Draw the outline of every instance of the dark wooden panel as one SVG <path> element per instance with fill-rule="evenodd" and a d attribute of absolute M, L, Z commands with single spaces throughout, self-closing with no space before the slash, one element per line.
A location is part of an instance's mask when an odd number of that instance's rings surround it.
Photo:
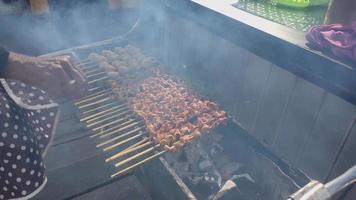
<path fill-rule="evenodd" d="M 290 103 L 287 108 L 286 113 L 280 123 L 273 148 L 276 154 L 287 160 L 290 164 L 295 164 L 296 158 L 305 142 L 304 139 L 311 131 L 320 110 L 322 102 L 325 97 L 325 92 L 320 88 L 305 81 L 301 79 L 298 79 L 296 87 L 291 98 Z"/>
<path fill-rule="evenodd" d="M 267 84 L 267 89 L 259 105 L 259 112 L 258 110 L 256 121 L 251 133 L 264 144 L 267 146 L 272 146 L 276 133 L 278 127 L 285 110 L 287 104 L 289 100 L 296 83 L 297 78 L 292 74 L 284 70 L 274 66 Z"/>
<path fill-rule="evenodd" d="M 255 120 L 258 108 L 262 94 L 266 88 L 266 83 L 269 77 L 272 68 L 272 64 L 252 54 L 251 53 L 248 59 L 247 67 L 245 75 L 245 80 L 243 84 L 242 97 L 238 103 L 237 101 L 237 120 L 246 130 L 251 131 L 253 125 Z"/>
<path fill-rule="evenodd" d="M 74 164 L 72 163 L 71 165 L 53 170 L 48 170 L 47 174 L 48 180 L 47 184 L 43 190 L 37 195 L 35 199 L 42 200 L 49 200 L 47 199 L 55 200 L 64 199 L 80 193 L 91 188 L 95 187 L 108 181 L 111 175 L 114 171 L 112 164 L 105 164 L 104 159 L 104 155 L 100 156 L 96 156 L 85 160 L 79 161 Z M 66 160 L 65 155 L 60 157 L 56 157 L 56 159 L 61 160 Z"/>
<path fill-rule="evenodd" d="M 151 200 L 151 198 L 149 194 L 145 189 L 138 179 L 134 176 L 130 176 L 128 177 L 123 179 L 112 183 L 108 185 L 99 188 L 93 191 L 73 199 L 74 200 L 89 200 L 87 199 L 94 200 Z"/>
<path fill-rule="evenodd" d="M 85 137 L 80 139 L 60 145 L 50 148 L 46 157 L 45 162 L 46 160 L 47 170 L 50 171 L 65 167 L 79 161 L 87 159 L 93 157 L 102 153 L 101 149 L 96 148 L 97 141 L 89 137 Z"/>
<path fill-rule="evenodd" d="M 349 135 L 345 137 L 345 142 L 343 147 L 336 161 L 328 178 L 328 180 L 334 179 L 336 177 L 340 175 L 353 166 L 356 165 L 356 158 L 355 154 L 356 150 L 356 129 L 355 122 L 354 120 L 352 129 L 349 134 Z"/>
<path fill-rule="evenodd" d="M 295 165 L 301 169 L 313 178 L 324 182 L 326 179 L 331 169 L 333 163 L 343 143 L 346 136 L 349 132 L 353 122 L 355 120 L 356 108 L 355 106 L 331 94 L 328 94 L 319 114 L 318 118 L 310 135 L 307 135 L 304 140 L 305 142 L 299 147 L 303 150 L 298 157 L 298 161 Z"/>

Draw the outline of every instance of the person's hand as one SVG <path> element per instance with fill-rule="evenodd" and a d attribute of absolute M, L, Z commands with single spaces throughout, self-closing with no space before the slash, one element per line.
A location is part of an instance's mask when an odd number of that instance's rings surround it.
<path fill-rule="evenodd" d="M 70 60 L 70 56 L 64 56 L 52 58 L 44 58 L 32 57 L 19 54 L 11 52 L 9 56 L 8 63 L 5 70 L 4 74 L 5 78 L 16 79 L 21 81 L 27 84 L 35 86 L 45 91 L 52 97 L 56 98 L 61 96 L 65 96 L 74 99 L 79 98 L 83 96 L 87 90 L 86 82 L 79 70 L 74 67 Z"/>

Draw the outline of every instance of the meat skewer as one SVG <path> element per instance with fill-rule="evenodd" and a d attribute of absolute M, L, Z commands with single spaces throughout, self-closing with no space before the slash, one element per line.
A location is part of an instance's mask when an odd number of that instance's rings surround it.
<path fill-rule="evenodd" d="M 108 106 L 102 104 L 107 104 L 106 101 L 97 103 L 92 101 L 101 101 L 105 95 L 97 97 L 94 96 L 79 104 L 80 109 L 91 107 L 96 105 L 100 105 L 101 109 L 92 109 L 85 114 L 94 113 L 82 119 L 93 132 L 90 137 L 100 136 L 101 139 L 107 139 L 96 146 L 106 151 L 109 151 L 131 143 L 136 142 L 123 150 L 106 159 L 106 163 L 127 155 L 132 155 L 121 162 L 116 163 L 115 167 L 121 167 L 125 164 L 134 160 L 143 159 L 121 171 L 112 175 L 112 177 L 123 174 L 133 169 L 138 166 L 158 157 L 164 153 L 177 151 L 187 144 L 193 142 L 220 124 L 226 121 L 227 117 L 226 113 L 218 108 L 217 104 L 201 97 L 185 87 L 173 77 L 161 72 L 158 68 L 152 66 L 154 61 L 141 53 L 140 49 L 130 46 L 116 48 L 112 51 L 108 50 L 101 51 L 101 55 L 97 54 L 91 54 L 87 60 L 94 60 L 99 67 L 94 71 L 89 66 L 87 76 L 96 80 L 90 80 L 89 83 L 95 85 L 101 82 L 108 84 L 112 87 L 113 100 L 123 100 L 128 102 L 128 111 L 126 114 L 126 109 L 119 110 L 115 104 Z M 154 154 L 146 158 L 142 159 L 144 155 L 148 155 L 153 152 Z M 136 115 L 130 114 L 129 110 L 134 111 Z M 161 151 L 155 152 L 157 149 L 161 149 Z M 123 115 L 120 111 L 124 111 Z"/>

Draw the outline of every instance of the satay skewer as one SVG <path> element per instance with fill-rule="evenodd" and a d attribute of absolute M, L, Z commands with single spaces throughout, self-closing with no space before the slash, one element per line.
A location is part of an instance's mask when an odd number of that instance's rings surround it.
<path fill-rule="evenodd" d="M 77 107 L 80 109 L 82 109 L 93 106 L 97 104 L 98 104 L 111 100 L 113 100 L 113 97 L 106 97 L 106 98 L 98 100 L 98 101 L 91 103 L 85 104 Z"/>
<path fill-rule="evenodd" d="M 99 112 L 88 116 L 80 119 L 81 123 L 82 122 L 86 121 L 89 122 L 89 120 L 94 119 L 94 118 L 102 115 L 112 111 L 115 110 L 119 109 L 123 109 L 125 105 L 120 105 L 111 107 L 110 108 Z"/>
<path fill-rule="evenodd" d="M 122 156 L 122 154 L 124 155 L 128 154 L 125 152 L 130 151 L 132 151 L 130 150 L 146 143 L 154 144 L 149 140 L 150 139 L 146 137 L 146 138 L 143 139 L 138 141 L 139 142 L 135 143 L 119 152 L 106 159 L 106 162 L 108 162 Z"/>
<path fill-rule="evenodd" d="M 159 152 L 154 154 L 155 155 L 150 156 L 139 162 L 130 166 L 129 167 L 122 170 L 118 172 L 111 175 L 111 178 L 125 174 L 130 171 L 136 168 L 137 167 L 142 165 L 158 157 L 159 157 L 167 151 L 165 150 L 163 150 Z"/>
<path fill-rule="evenodd" d="M 74 67 L 79 67 L 88 65 L 89 64 L 96 63 L 96 61 L 88 59 L 84 59 L 86 60 L 83 60 Z"/>
<path fill-rule="evenodd" d="M 110 136 L 119 132 L 135 126 L 140 124 L 142 122 L 137 121 L 139 122 L 135 122 L 120 128 L 112 131 L 110 132 L 104 133 L 106 134 L 102 134 L 101 133 L 100 138 L 104 138 Z"/>
<path fill-rule="evenodd" d="M 136 128 L 128 132 L 121 134 L 120 135 L 105 141 L 99 144 L 95 146 L 98 147 L 98 148 L 104 146 L 113 142 L 120 139 L 135 133 L 140 131 L 142 128 L 143 127 L 140 127 Z"/>
<path fill-rule="evenodd" d="M 130 123 L 135 123 L 135 120 L 134 119 L 130 119 L 127 121 L 122 123 L 118 123 L 118 125 L 116 125 L 107 129 L 103 130 L 105 131 L 94 132 L 90 137 L 92 137 L 92 138 L 97 136 L 102 135 L 109 133 L 114 130 L 117 129 L 121 128 L 127 125 L 128 123 L 130 126 Z"/>
<path fill-rule="evenodd" d="M 111 90 L 110 92 L 109 90 L 108 92 L 100 93 L 97 95 L 95 95 L 91 97 L 85 99 L 77 102 L 75 104 L 76 106 L 80 106 L 82 104 L 87 103 L 96 99 L 100 97 L 101 97 L 112 94 Z"/>
<path fill-rule="evenodd" d="M 83 72 L 86 77 L 99 72 L 103 72 L 104 71 L 100 68 L 96 68 L 85 72 Z"/>
<path fill-rule="evenodd" d="M 150 142 L 146 142 L 142 144 L 138 145 L 134 147 L 129 148 L 128 150 L 124 150 L 116 154 L 105 160 L 107 162 L 109 162 L 116 159 L 131 153 L 135 151 L 143 148 L 149 145 L 152 145 L 152 142 L 148 141 Z"/>
<path fill-rule="evenodd" d="M 130 118 L 131 116 L 132 118 L 132 114 L 130 115 L 129 115 L 123 118 L 113 121 L 98 127 L 92 129 L 93 131 L 97 131 L 110 126 L 114 124 L 118 123 Z"/>
<path fill-rule="evenodd" d="M 140 152 L 136 154 L 115 164 L 115 167 L 119 167 L 133 160 L 153 151 L 161 145 L 158 144 L 154 146 L 144 150 L 145 151 Z"/>
<path fill-rule="evenodd" d="M 87 124 L 91 124 L 93 122 L 100 122 L 98 121 L 109 116 L 123 111 L 127 111 L 128 109 L 127 107 L 123 107 L 121 108 L 115 109 L 111 111 L 108 111 L 104 113 L 103 114 L 91 119 L 86 121 Z"/>
<path fill-rule="evenodd" d="M 103 149 L 103 151 L 108 151 L 113 149 L 114 148 L 118 147 L 131 141 L 144 135 L 142 134 L 144 133 L 140 133 L 138 134 L 133 136 L 129 138 L 114 144 L 110 146 Z"/>
<path fill-rule="evenodd" d="M 105 77 L 100 78 L 90 81 L 89 80 L 87 84 L 91 84 L 106 80 L 110 78 L 109 76 L 105 76 Z"/>
<path fill-rule="evenodd" d="M 83 103 L 82 102 L 87 100 L 88 99 L 101 94 L 104 93 L 113 91 L 111 89 L 107 89 L 102 91 L 101 91 L 91 94 L 79 99 L 75 102 L 75 106 L 77 104 Z"/>
<path fill-rule="evenodd" d="M 107 104 L 91 109 L 86 111 L 83 111 L 83 115 L 88 115 L 86 114 L 91 113 L 96 112 L 108 107 L 115 105 L 117 105 L 117 104 L 116 102 L 112 102 Z"/>
<path fill-rule="evenodd" d="M 106 89 L 100 86 L 97 87 L 89 88 L 88 91 L 89 93 L 97 90 Z"/>
<path fill-rule="evenodd" d="M 99 73 L 87 75 L 86 77 L 87 79 L 98 76 L 102 75 L 106 75 L 108 73 L 104 72 L 99 72 Z"/>
<path fill-rule="evenodd" d="M 131 111 L 126 109 L 124 112 L 121 112 L 112 116 L 105 118 L 101 120 L 95 121 L 97 122 L 89 123 L 88 122 L 87 127 L 90 128 L 108 121 L 109 120 L 120 117 L 120 116 L 131 113 Z"/>

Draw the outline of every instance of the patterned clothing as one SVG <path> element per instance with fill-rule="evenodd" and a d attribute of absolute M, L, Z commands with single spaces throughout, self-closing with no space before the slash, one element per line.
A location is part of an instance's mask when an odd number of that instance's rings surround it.
<path fill-rule="evenodd" d="M 18 200 L 29 199 L 38 193 L 44 186 L 47 180 L 45 173 L 45 164 L 42 162 L 53 136 L 58 118 L 58 105 L 48 98 L 44 91 L 27 85 L 19 81 L 0 79 L 0 199 L 14 199 Z"/>

